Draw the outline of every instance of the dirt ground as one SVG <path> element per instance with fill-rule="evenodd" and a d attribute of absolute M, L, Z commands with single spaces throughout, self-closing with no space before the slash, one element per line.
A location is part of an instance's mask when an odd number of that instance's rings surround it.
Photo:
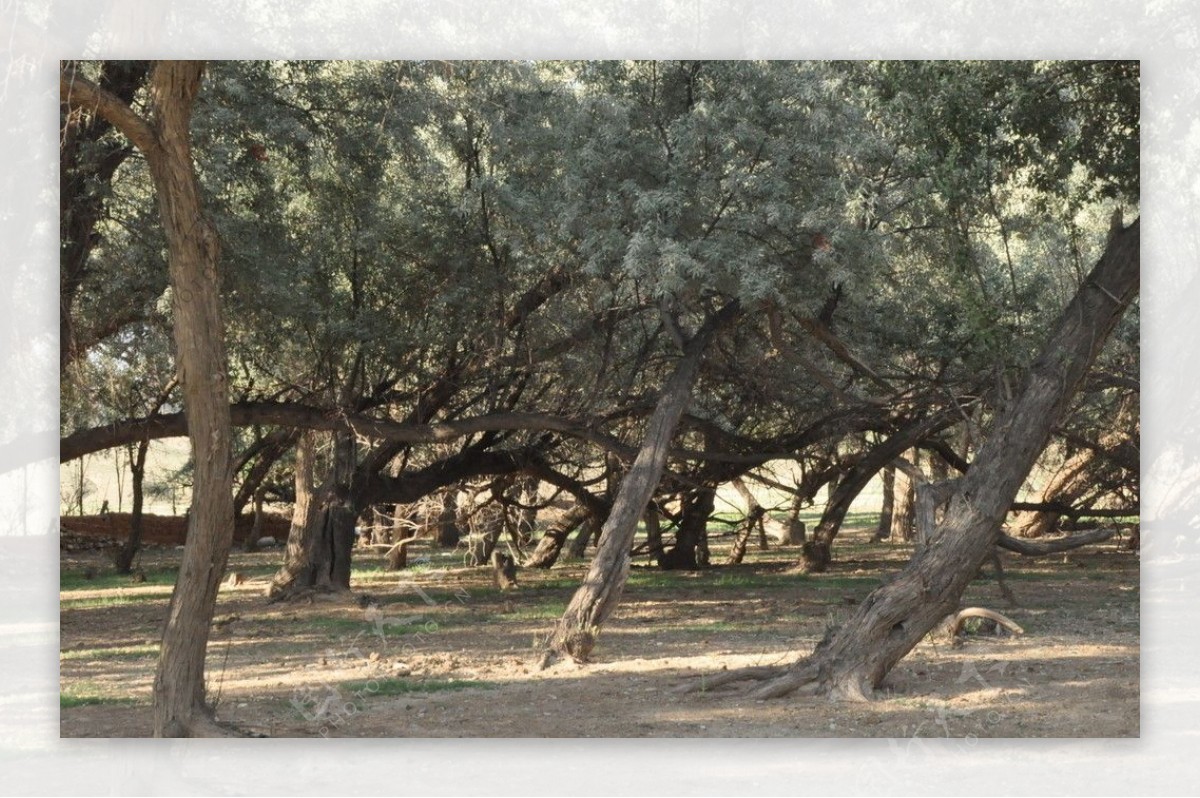
<path fill-rule="evenodd" d="M 1139 735 L 1138 558 L 1115 541 L 1038 560 L 1005 555 L 1006 577 L 1019 605 L 1007 605 L 989 571 L 973 583 L 964 602 L 1001 611 L 1024 628 L 1025 635 L 966 634 L 958 645 L 930 636 L 896 667 L 872 704 L 851 704 L 799 697 L 757 702 L 744 697 L 750 684 L 683 694 L 679 689 L 729 667 L 793 662 L 912 554 L 910 546 L 869 542 L 866 528 L 843 530 L 830 573 L 802 576 L 787 571 L 799 554 L 795 546 L 750 552 L 744 565 L 681 574 L 635 565 L 621 608 L 600 636 L 595 663 L 537 669 L 534 643 L 549 631 L 584 574 L 582 561 L 519 574 L 520 589 L 501 593 L 486 569 L 463 568 L 461 553 L 429 551 L 417 543 L 415 569 L 384 572 L 380 556 L 360 555 L 352 596 L 293 604 L 266 604 L 261 592 L 282 555 L 279 550 L 231 556 L 231 567 L 248 581 L 222 588 L 207 663 L 208 695 L 217 700 L 217 717 L 243 731 L 275 737 L 958 737 L 1135 737 Z M 179 552 L 166 546 L 142 555 L 143 583 L 112 575 L 101 551 L 63 551 L 61 606 L 61 734 L 65 737 L 140 737 L 151 733 L 150 695 L 158 642 Z M 718 541 L 713 562 L 724 557 Z"/>

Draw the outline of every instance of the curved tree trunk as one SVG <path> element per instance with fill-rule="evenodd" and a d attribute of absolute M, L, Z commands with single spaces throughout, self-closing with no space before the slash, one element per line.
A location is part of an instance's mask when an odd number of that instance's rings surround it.
<path fill-rule="evenodd" d="M 994 549 L 1005 515 L 1088 369 L 1138 290 L 1140 222 L 1112 235 L 1106 251 L 1059 318 L 1017 397 L 991 426 L 968 472 L 959 481 L 943 518 L 928 543 L 894 579 L 870 593 L 847 623 L 827 636 L 810 655 L 779 675 L 763 669 L 730 673 L 720 681 L 771 678 L 754 695 L 762 699 L 786 694 L 810 684 L 824 694 L 864 700 L 889 672 L 929 631 L 957 609 L 964 590 Z"/>
<path fill-rule="evenodd" d="M 523 567 L 547 569 L 551 568 L 557 560 L 564 544 L 570 533 L 590 516 L 590 512 L 583 504 L 576 504 L 556 521 L 550 525 L 543 535 L 533 553 L 525 562 Z"/>
<path fill-rule="evenodd" d="M 189 122 L 204 70 L 204 62 L 162 61 L 155 65 L 150 81 L 151 118 L 142 118 L 122 99 L 64 69 L 60 77 L 60 98 L 70 106 L 95 112 L 117 127 L 144 155 L 150 171 L 167 240 L 176 364 L 182 383 L 189 438 L 195 464 L 192 505 L 185 548 L 177 582 L 170 601 L 154 683 L 154 735 L 176 737 L 219 733 L 204 702 L 204 663 L 210 623 L 233 535 L 232 478 L 232 441 L 219 276 L 220 243 L 215 229 L 205 213 L 190 150 Z"/>
<path fill-rule="evenodd" d="M 611 511 L 603 526 L 599 545 L 583 584 L 576 592 L 548 642 L 547 662 L 555 655 L 566 655 L 581 663 L 588 659 L 601 627 L 617 606 L 629 573 L 631 546 L 638 524 L 657 485 L 666 462 L 669 446 L 682 415 L 689 402 L 703 353 L 719 327 L 732 319 L 738 313 L 738 304 L 735 300 L 709 318 L 687 345 L 648 422 L 642 445 L 622 482 Z"/>
<path fill-rule="evenodd" d="M 804 544 L 799 569 L 809 573 L 826 571 L 832 559 L 832 544 L 851 504 L 879 470 L 924 438 L 949 424 L 954 418 L 950 411 L 943 409 L 923 419 L 913 421 L 878 445 L 863 457 L 845 474 L 834 489 L 811 539 Z"/>

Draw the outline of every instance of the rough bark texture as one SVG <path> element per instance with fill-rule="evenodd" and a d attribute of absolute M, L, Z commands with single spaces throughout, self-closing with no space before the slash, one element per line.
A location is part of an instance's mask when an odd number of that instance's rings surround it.
<path fill-rule="evenodd" d="M 918 552 L 898 576 L 869 595 L 848 622 L 823 640 L 811 655 L 769 681 L 754 694 L 762 699 L 787 694 L 813 682 L 821 693 L 862 700 L 881 684 L 890 669 L 944 618 L 957 610 L 963 591 L 992 551 L 1008 509 L 1090 366 L 1138 290 L 1140 228 L 1139 221 L 1112 236 L 1105 253 L 1061 315 L 1015 399 L 994 421 L 967 474 L 962 478 L 928 546 Z M 763 678 L 760 671 L 741 678 Z"/>
<path fill-rule="evenodd" d="M 154 686 L 154 735 L 175 737 L 219 733 L 204 702 L 204 661 L 210 623 L 233 532 L 231 427 L 218 274 L 220 247 L 216 231 L 204 211 L 190 150 L 189 125 L 193 104 L 201 84 L 204 62 L 162 61 L 155 65 L 150 81 L 151 121 L 138 116 L 124 100 L 63 70 L 60 80 L 60 97 L 71 106 L 87 108 L 118 128 L 143 153 L 150 170 L 167 241 L 176 364 L 183 387 L 183 399 L 195 465 L 192 503 L 186 544 L 175 589 L 168 610 Z"/>
<path fill-rule="evenodd" d="M 298 448 L 297 479 L 297 500 L 284 563 L 268 588 L 268 595 L 276 601 L 309 594 L 313 591 L 344 591 L 350 588 L 351 551 L 354 543 L 356 514 L 350 501 L 351 481 L 355 461 L 354 440 L 347 432 L 336 432 L 333 441 L 333 462 L 319 490 L 311 490 L 312 452 L 298 453 L 307 443 Z M 302 506 L 305 514 L 301 522 Z"/>
<path fill-rule="evenodd" d="M 548 655 L 566 655 L 579 662 L 587 661 L 601 627 L 617 606 L 629 573 L 631 544 L 639 521 L 657 485 L 666 461 L 670 443 L 689 400 L 703 354 L 718 328 L 738 313 L 738 303 L 732 302 L 718 313 L 710 317 L 698 333 L 689 341 L 648 422 L 641 447 L 623 480 L 612 508 L 603 526 L 599 545 L 583 584 L 576 592 L 548 642 Z"/>
<path fill-rule="evenodd" d="M 911 541 L 915 534 L 915 505 L 914 484 L 909 476 L 899 469 L 894 469 L 893 499 L 890 536 L 892 541 Z"/>

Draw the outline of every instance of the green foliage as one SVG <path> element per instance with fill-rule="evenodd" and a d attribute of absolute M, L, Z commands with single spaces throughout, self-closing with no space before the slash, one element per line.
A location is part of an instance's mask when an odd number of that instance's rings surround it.
<path fill-rule="evenodd" d="M 449 419 L 514 410 L 573 418 L 628 442 L 679 353 L 677 334 L 688 335 L 729 298 L 741 299 L 743 314 L 710 348 L 689 413 L 722 432 L 713 443 L 693 428 L 680 435 L 685 446 L 773 452 L 833 412 L 860 405 L 908 412 L 969 396 L 987 413 L 1003 403 L 1031 360 L 1043 333 L 1104 246 L 1114 210 L 1137 216 L 1138 66 L 1135 62 L 823 62 L 749 61 L 413 62 L 228 61 L 211 64 L 192 122 L 196 165 L 223 244 L 221 274 L 234 398 L 277 399 L 369 412 L 392 419 Z M 145 163 L 131 157 L 104 186 L 106 215 L 74 312 L 89 330 L 117 324 L 63 380 L 63 433 L 149 412 L 173 373 L 162 238 Z M 461 452 L 534 447 L 555 466 L 576 474 L 599 459 L 595 448 L 567 438 L 518 429 L 424 447 L 395 447 L 410 471 Z M 1130 313 L 1102 359 L 1109 374 L 1136 375 L 1138 320 Z M 1080 428 L 1093 437 L 1111 423 L 1119 401 L 1111 393 L 1080 401 Z M 815 337 L 808 323 L 817 318 L 876 380 Z M 690 480 L 722 481 L 710 462 L 678 463 Z M 66 169 L 87 173 L 93 162 L 83 158 Z"/>

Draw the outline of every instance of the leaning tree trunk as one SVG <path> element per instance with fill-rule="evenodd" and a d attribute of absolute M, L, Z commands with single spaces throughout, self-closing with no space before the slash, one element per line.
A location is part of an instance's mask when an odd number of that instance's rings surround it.
<path fill-rule="evenodd" d="M 310 547 L 307 537 L 310 526 L 314 487 L 315 432 L 307 430 L 301 433 L 296 446 L 294 473 L 294 490 L 295 496 L 292 519 L 287 541 L 283 566 L 275 575 L 267 590 L 267 595 L 272 598 L 278 597 L 295 582 L 306 563 L 306 553 Z"/>
<path fill-rule="evenodd" d="M 703 353 L 719 327 L 734 317 L 738 311 L 738 303 L 734 300 L 709 319 L 688 343 L 647 424 L 643 442 L 633 462 L 622 481 L 611 510 L 604 523 L 598 548 L 582 585 L 576 592 L 548 641 L 546 662 L 558 655 L 566 655 L 578 662 L 587 662 L 602 625 L 616 608 L 629 574 L 631 545 L 641 518 L 662 474 L 671 441 L 683 413 L 689 402 Z"/>
<path fill-rule="evenodd" d="M 832 544 L 852 503 L 879 470 L 927 436 L 950 423 L 954 416 L 944 408 L 925 418 L 913 422 L 892 435 L 861 458 L 838 482 L 836 488 L 831 488 L 830 498 L 811 539 L 804 544 L 799 569 L 807 574 L 826 571 L 832 559 Z"/>
<path fill-rule="evenodd" d="M 864 700 L 897 663 L 944 618 L 956 611 L 965 588 L 994 549 L 1005 515 L 1088 369 L 1138 290 L 1140 221 L 1128 227 L 1115 233 L 1101 258 L 1059 318 L 1016 399 L 993 423 L 968 472 L 960 479 L 943 518 L 928 543 L 893 580 L 871 592 L 848 622 L 820 642 L 811 655 L 771 679 L 754 694 L 758 699 L 784 695 L 807 685 L 833 696 Z M 771 677 L 768 669 L 728 673 L 718 681 Z"/>
<path fill-rule="evenodd" d="M 557 560 L 569 534 L 592 514 L 583 504 L 576 504 L 548 527 L 531 556 L 523 563 L 524 568 L 550 569 Z"/>
<path fill-rule="evenodd" d="M 167 241 L 176 365 L 183 385 L 183 400 L 194 463 L 193 498 L 185 547 L 175 588 L 168 609 L 154 685 L 154 735 L 176 737 L 221 733 L 205 704 L 204 665 L 210 623 L 233 535 L 232 476 L 232 437 L 218 268 L 220 253 L 218 234 L 202 207 L 200 186 L 191 157 L 189 123 L 204 71 L 204 62 L 158 61 L 151 76 L 149 98 L 154 113 L 143 119 L 122 99 L 64 70 L 60 77 L 60 97 L 66 104 L 98 113 L 119 129 L 142 152 L 149 168 Z"/>

